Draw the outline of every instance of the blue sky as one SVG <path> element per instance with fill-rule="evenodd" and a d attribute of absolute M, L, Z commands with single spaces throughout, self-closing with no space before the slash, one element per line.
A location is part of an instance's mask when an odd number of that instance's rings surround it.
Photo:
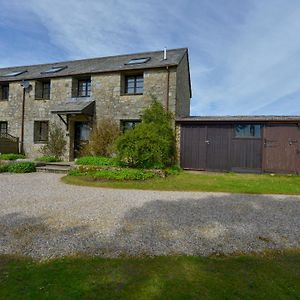
<path fill-rule="evenodd" d="M 76 59 L 161 49 L 166 48 L 189 47 L 193 96 L 191 103 L 191 115 L 223 115 L 270 114 L 285 115 L 300 114 L 299 96 L 300 90 L 300 0 L 186 0 L 144 1 L 126 0 L 62 0 L 0 0 L 0 67 L 51 62 L 69 59 Z"/>

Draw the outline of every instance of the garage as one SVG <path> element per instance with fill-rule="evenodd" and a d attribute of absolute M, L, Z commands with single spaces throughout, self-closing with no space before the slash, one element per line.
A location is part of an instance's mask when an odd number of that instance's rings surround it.
<path fill-rule="evenodd" d="M 181 166 L 185 169 L 215 171 L 253 172 L 258 173 L 264 172 L 287 173 L 300 173 L 300 117 L 252 117 L 191 117 L 177 120 L 180 130 L 180 160 Z"/>

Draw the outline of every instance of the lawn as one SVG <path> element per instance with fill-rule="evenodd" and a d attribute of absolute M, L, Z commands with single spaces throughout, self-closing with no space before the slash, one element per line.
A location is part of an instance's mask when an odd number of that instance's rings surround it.
<path fill-rule="evenodd" d="M 75 258 L 64 258 L 43 262 L 36 262 L 29 259 L 0 256 L 0 299 L 144 299 L 300 299 L 300 251 L 291 251 L 283 254 L 269 252 L 263 255 L 248 255 L 225 257 L 212 257 L 208 258 L 200 257 L 171 256 L 150 258 L 118 258 L 114 259 L 81 257 Z"/>
<path fill-rule="evenodd" d="M 196 191 L 219 192 L 241 193 L 264 194 L 300 194 L 300 176 L 292 175 L 256 174 L 221 173 L 200 173 L 182 172 L 176 175 L 172 175 L 165 178 L 157 178 L 140 181 L 119 181 L 97 180 L 87 176 L 66 176 L 62 179 L 65 183 L 88 186 L 99 187 L 130 189 L 157 190 L 184 191 Z"/>

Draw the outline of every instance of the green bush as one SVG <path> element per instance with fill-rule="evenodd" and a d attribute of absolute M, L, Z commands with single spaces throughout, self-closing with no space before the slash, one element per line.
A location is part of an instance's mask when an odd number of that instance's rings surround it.
<path fill-rule="evenodd" d="M 62 160 L 54 156 L 42 156 L 40 157 L 39 157 L 35 159 L 36 161 L 45 162 L 58 162 Z"/>
<path fill-rule="evenodd" d="M 142 118 L 142 122 L 134 129 L 126 131 L 123 135 L 118 138 L 116 142 L 116 146 L 118 154 L 119 161 L 130 167 L 141 168 L 163 168 L 171 165 L 174 163 L 175 153 L 175 137 L 172 125 L 172 116 L 169 112 L 165 111 L 162 105 L 158 101 L 154 100 L 150 107 L 144 111 Z"/>
<path fill-rule="evenodd" d="M 9 164 L 7 166 L 7 172 L 18 173 L 26 173 L 35 172 L 36 170 L 35 164 L 31 162 L 17 162 L 19 163 L 15 163 Z"/>
<path fill-rule="evenodd" d="M 41 148 L 41 153 L 45 156 L 53 156 L 58 158 L 62 157 L 66 149 L 67 142 L 65 138 L 65 134 L 63 129 L 57 124 L 55 123 L 51 123 L 50 126 L 48 143 Z"/>
<path fill-rule="evenodd" d="M 1 166 L 0 164 L 0 173 L 8 172 L 8 166 L 10 165 L 6 164 L 2 164 Z"/>
<path fill-rule="evenodd" d="M 87 173 L 83 173 L 78 170 L 71 170 L 68 175 L 75 176 L 89 176 L 95 179 L 120 180 L 118 181 L 131 180 L 144 180 L 152 178 L 157 176 L 154 172 L 146 171 L 139 169 L 135 169 L 123 168 L 125 169 L 113 170 L 104 170 L 106 169 L 96 171 L 94 172 Z"/>
<path fill-rule="evenodd" d="M 100 156 L 85 156 L 76 160 L 76 164 L 79 165 L 83 165 L 102 166 L 118 166 L 119 164 L 117 160 L 113 158 L 111 158 Z"/>
<path fill-rule="evenodd" d="M 120 134 L 119 124 L 113 118 L 103 117 L 98 123 L 94 125 L 89 138 L 89 142 L 83 146 L 80 152 L 81 155 L 86 156 L 84 155 L 111 156 L 114 151 L 113 146 L 115 141 Z"/>
<path fill-rule="evenodd" d="M 0 154 L 0 160 L 10 160 L 25 159 L 25 156 L 21 154 L 18 154 L 11 153 L 7 154 Z"/>

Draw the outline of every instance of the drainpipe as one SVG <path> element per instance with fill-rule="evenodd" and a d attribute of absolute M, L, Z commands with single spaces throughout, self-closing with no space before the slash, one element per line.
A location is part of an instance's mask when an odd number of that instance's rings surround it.
<path fill-rule="evenodd" d="M 166 111 L 169 111 L 169 91 L 170 77 L 170 73 L 169 66 L 166 67 L 167 73 L 167 87 L 166 102 Z"/>
<path fill-rule="evenodd" d="M 25 88 L 23 88 L 23 93 L 22 104 L 22 108 L 21 125 L 21 130 L 20 147 L 20 153 L 23 154 L 24 154 L 24 125 L 25 109 Z"/>
<path fill-rule="evenodd" d="M 21 131 L 20 148 L 20 153 L 23 154 L 24 154 L 24 129 L 25 111 L 25 103 L 26 89 L 28 89 L 30 85 L 29 81 L 22 80 L 21 85 L 23 89 L 22 106 L 21 126 Z"/>

